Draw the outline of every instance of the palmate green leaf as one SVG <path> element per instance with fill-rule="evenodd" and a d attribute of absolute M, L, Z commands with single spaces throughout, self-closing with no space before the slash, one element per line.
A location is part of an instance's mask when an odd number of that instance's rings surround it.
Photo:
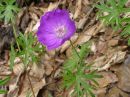
<path fill-rule="evenodd" d="M 81 60 L 82 61 L 85 57 L 86 56 L 89 54 L 90 50 L 90 44 L 92 43 L 89 42 L 81 46 L 80 52 L 79 53 Z"/>
<path fill-rule="evenodd" d="M 121 28 L 121 23 L 122 23 L 120 18 L 119 15 L 112 12 L 113 13 L 109 13 L 109 14 L 104 16 L 100 16 L 99 19 L 103 20 L 106 25 L 111 25 L 114 30 L 116 30 L 120 28 Z"/>
<path fill-rule="evenodd" d="M 88 90 L 88 94 L 89 93 L 91 97 L 95 97 L 95 96 L 92 91 Z"/>
<path fill-rule="evenodd" d="M 83 71 L 82 72 L 78 71 L 80 72 L 76 74 L 76 78 L 75 91 L 74 93 L 77 94 L 78 97 L 83 97 L 83 95 L 87 92 L 82 90 L 84 90 L 84 89 L 82 85 L 83 84 L 81 84 L 83 79 L 81 75 L 82 75 Z"/>
<path fill-rule="evenodd" d="M 79 79 L 77 79 L 76 87 L 75 90 L 78 97 L 82 97 L 84 93 L 83 92 L 81 88 L 81 84 Z"/>
<path fill-rule="evenodd" d="M 24 43 L 24 48 L 23 49 L 25 52 L 23 54 L 25 54 L 25 57 L 29 58 L 28 57 L 31 57 L 31 60 L 32 62 L 37 62 L 38 61 L 38 57 L 37 56 L 35 56 L 35 54 L 36 52 L 40 52 L 41 51 L 41 48 L 39 49 L 39 45 L 33 46 L 34 43 L 35 43 L 36 40 L 36 37 L 33 36 L 31 33 L 28 36 L 25 36 L 25 37 L 22 35 L 22 38 L 21 38 L 24 42 L 23 42 Z M 27 60 L 26 60 L 27 61 Z M 27 63 L 28 63 L 28 62 Z"/>
<path fill-rule="evenodd" d="M 112 12 L 112 11 L 109 7 L 104 4 L 100 5 L 96 5 L 94 6 L 104 12 Z"/>
<path fill-rule="evenodd" d="M 109 15 L 101 17 L 102 21 L 103 19 L 107 25 L 111 25 L 113 29 L 117 29 L 121 27 L 121 22 L 122 24 L 121 20 L 118 15 L 114 14 L 109 14 Z"/>
<path fill-rule="evenodd" d="M 79 62 L 79 58 L 77 54 L 74 50 L 72 50 L 72 54 L 71 58 L 68 59 L 64 64 L 64 69 L 67 70 L 73 71 L 75 69 Z"/>
<path fill-rule="evenodd" d="M 100 75 L 95 74 L 91 73 L 83 75 L 83 77 L 90 80 L 93 79 L 98 78 L 102 78 L 102 76 Z"/>
<path fill-rule="evenodd" d="M 7 0 L 7 3 L 11 5 L 12 5 L 17 1 L 15 0 Z"/>
<path fill-rule="evenodd" d="M 16 0 L 4 0 L 0 1 L 0 6 L 1 4 L 0 11 L 0 18 L 4 20 L 5 23 L 9 23 L 10 22 L 14 23 L 15 19 L 15 14 L 18 14 L 16 13 L 20 10 L 19 9 L 16 4 L 15 5 Z"/>
<path fill-rule="evenodd" d="M 98 86 L 99 85 L 96 80 L 98 78 L 102 78 L 102 76 L 97 74 L 96 71 L 93 71 L 93 72 L 86 74 L 82 75 L 82 79 L 83 77 L 84 79 L 92 81 L 94 84 Z"/>
<path fill-rule="evenodd" d="M 35 35 L 34 37 L 33 34 L 31 32 L 27 35 L 28 34 L 24 35 L 25 34 L 20 33 L 18 38 L 17 39 L 18 42 L 20 47 L 21 47 L 21 49 L 18 53 L 17 51 L 17 56 L 21 58 L 25 66 L 28 66 L 26 65 L 30 62 L 33 63 L 38 62 L 38 58 L 39 58 L 37 55 L 37 53 L 41 52 L 44 53 L 42 51 L 44 50 L 43 47 L 38 46 L 41 44 L 35 45 L 36 39 Z"/>
<path fill-rule="evenodd" d="M 73 85 L 74 85 L 76 80 L 75 81 L 76 77 L 72 72 L 72 71 L 67 70 L 64 74 L 63 76 L 64 82 L 64 87 L 68 89 L 69 88 Z"/>
<path fill-rule="evenodd" d="M 100 78 L 100 76 L 96 74 L 96 71 L 90 72 L 89 74 L 85 74 L 85 70 L 90 70 L 91 66 L 91 65 L 86 66 L 84 62 L 84 58 L 89 54 L 90 50 L 90 45 L 91 44 L 90 42 L 82 45 L 81 44 L 81 48 L 79 52 L 78 53 L 80 57 L 80 59 L 78 56 L 76 52 L 74 51 L 76 50 L 73 50 L 72 55 L 73 56 L 69 59 L 68 60 L 64 65 L 64 69 L 63 76 L 65 89 L 66 87 L 67 89 L 73 86 L 74 88 L 73 96 L 79 97 L 83 97 L 83 95 L 88 93 L 90 95 L 93 97 L 94 97 L 92 91 L 93 88 L 94 90 L 94 87 L 88 84 L 87 81 L 88 80 L 93 81 L 96 85 L 98 84 L 95 80 L 95 78 Z"/>
<path fill-rule="evenodd" d="M 6 94 L 8 92 L 5 90 L 0 90 L 0 94 Z"/>
<path fill-rule="evenodd" d="M 130 24 L 126 25 L 121 34 L 121 35 L 126 37 L 126 36 L 130 35 Z"/>
<path fill-rule="evenodd" d="M 109 13 L 108 15 L 102 16 L 101 16 L 98 18 L 103 20 L 104 19 L 106 24 L 110 24 L 111 22 L 110 23 L 111 15 Z"/>
<path fill-rule="evenodd" d="M 122 8 L 121 13 L 125 13 L 130 12 L 130 8 Z"/>
<path fill-rule="evenodd" d="M 130 23 L 130 18 L 128 17 L 124 18 L 121 19 L 122 24 L 123 22 L 128 23 Z"/>
<path fill-rule="evenodd" d="M 78 64 L 78 61 L 76 60 L 77 61 L 71 60 L 70 59 L 68 60 L 64 63 L 64 70 L 74 70 Z"/>
<path fill-rule="evenodd" d="M 1 80 L 0 81 L 0 86 L 5 85 L 10 79 L 10 77 L 6 77 L 5 79 Z"/>
<path fill-rule="evenodd" d="M 0 0 L 0 3 L 5 3 L 7 5 L 12 5 L 17 1 L 15 0 Z"/>
<path fill-rule="evenodd" d="M 115 0 L 108 0 L 107 3 L 108 4 L 109 4 L 114 8 L 116 9 L 116 5 L 117 5 Z"/>
<path fill-rule="evenodd" d="M 103 21 L 106 21 L 104 22 L 108 25 L 111 25 L 112 28 L 117 31 L 118 30 L 124 27 L 122 26 L 124 23 L 122 19 L 123 19 L 121 16 L 121 15 L 127 13 L 125 12 L 130 12 L 130 8 L 126 8 L 125 5 L 125 3 L 129 0 L 107 0 L 106 3 L 103 3 L 99 2 L 101 3 L 97 5 L 97 7 L 99 10 L 100 15 L 99 15 Z M 102 16 L 104 12 L 108 12 L 108 15 L 104 16 Z M 111 11 L 112 12 L 109 11 L 110 9 Z"/>
<path fill-rule="evenodd" d="M 17 41 L 19 44 L 21 48 L 21 49 L 25 49 L 26 46 L 24 38 L 21 36 L 21 32 L 20 35 L 17 39 Z"/>
<path fill-rule="evenodd" d="M 89 54 L 90 50 L 90 43 L 85 43 L 87 44 L 81 45 L 80 53 L 79 51 L 79 56 L 77 54 L 74 49 L 73 51 L 72 49 L 72 57 L 66 61 L 64 66 L 66 70 L 67 69 L 71 70 L 69 69 L 74 70 L 72 69 L 77 68 L 75 67 L 82 64 L 79 64 L 85 57 L 86 56 Z M 78 57 L 80 56 L 80 58 Z"/>
<path fill-rule="evenodd" d="M 81 83 L 82 86 L 88 94 L 90 94 L 91 97 L 95 97 L 95 96 L 92 92 L 92 90 L 95 88 L 93 86 L 89 85 L 86 81 L 82 80 Z"/>
<path fill-rule="evenodd" d="M 90 80 L 94 83 L 95 87 L 100 85 L 99 84 L 96 80 L 97 79 L 92 79 Z"/>
<path fill-rule="evenodd" d="M 30 49 L 27 48 L 31 48 L 32 45 L 29 44 L 29 40 L 30 41 L 27 36 L 21 33 L 20 34 L 20 35 L 17 39 L 17 40 L 19 44 L 21 48 L 22 46 L 22 49 L 21 53 L 22 52 L 21 54 L 27 53 L 25 52 Z"/>
<path fill-rule="evenodd" d="M 1 3 L 0 6 L 0 12 L 4 11 L 5 9 L 5 5 L 4 7 Z"/>
<path fill-rule="evenodd" d="M 126 4 L 128 0 L 118 0 L 118 4 L 120 7 L 124 7 L 125 3 Z"/>

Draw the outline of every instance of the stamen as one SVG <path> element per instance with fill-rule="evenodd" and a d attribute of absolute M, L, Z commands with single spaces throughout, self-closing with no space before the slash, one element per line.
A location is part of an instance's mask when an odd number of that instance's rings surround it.
<path fill-rule="evenodd" d="M 56 33 L 57 37 L 61 38 L 62 37 L 66 34 L 66 28 L 63 26 L 61 26 L 56 29 Z"/>

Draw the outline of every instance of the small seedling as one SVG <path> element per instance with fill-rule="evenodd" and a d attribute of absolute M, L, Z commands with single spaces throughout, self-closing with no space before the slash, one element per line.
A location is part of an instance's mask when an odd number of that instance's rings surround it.
<path fill-rule="evenodd" d="M 19 10 L 18 6 L 16 4 L 16 0 L 0 0 L 0 19 L 4 20 L 5 24 L 10 23 L 10 22 L 13 23 L 15 22 L 15 15 Z"/>
<path fill-rule="evenodd" d="M 91 97 L 95 97 L 92 91 L 94 88 L 95 90 L 95 86 L 89 83 L 90 81 L 96 84 L 97 86 L 98 84 L 95 79 L 101 77 L 100 75 L 96 74 L 96 71 L 91 70 L 91 65 L 86 65 L 84 61 L 84 58 L 88 55 L 90 51 L 89 46 L 89 44 L 86 44 L 81 46 L 80 52 L 77 53 L 79 54 L 78 56 L 75 50 L 74 50 L 71 58 L 67 60 L 67 61 L 64 65 L 63 80 L 64 78 L 64 87 L 67 89 L 69 89 L 73 87 L 74 88 L 74 92 L 71 94 L 77 97 L 83 97 L 83 95 L 90 95 Z M 88 73 L 84 72 L 86 71 L 91 71 Z"/>
<path fill-rule="evenodd" d="M 5 79 L 1 80 L 0 81 L 0 86 L 2 86 L 6 84 L 7 84 L 7 83 L 10 79 L 10 77 L 6 77 Z M 8 92 L 5 90 L 0 90 L 0 94 L 4 94 Z"/>
<path fill-rule="evenodd" d="M 19 57 L 21 59 L 25 66 L 27 66 L 30 62 L 33 63 L 37 62 L 38 60 L 38 55 L 36 54 L 43 53 L 44 53 L 44 47 L 39 44 L 40 43 L 36 44 L 35 45 L 36 41 L 36 37 L 31 34 L 31 33 L 28 35 L 23 35 L 21 32 L 20 35 L 17 39 L 18 43 L 20 47 L 20 50 L 15 51 L 13 46 L 11 46 L 10 59 L 10 63 L 11 63 L 10 65 L 11 69 L 12 69 L 14 65 L 14 61 L 15 57 Z"/>
<path fill-rule="evenodd" d="M 99 10 L 98 14 L 99 18 L 99 19 L 103 20 L 105 24 L 109 25 L 114 29 L 112 30 L 119 31 L 117 30 L 122 30 L 122 31 L 121 35 L 129 37 L 130 35 L 130 17 L 126 17 L 126 13 L 127 15 L 130 11 L 130 8 L 128 8 L 124 5 L 126 4 L 128 0 L 108 0 L 105 2 L 106 1 L 102 2 L 100 0 L 99 4 L 96 5 L 96 6 Z"/>

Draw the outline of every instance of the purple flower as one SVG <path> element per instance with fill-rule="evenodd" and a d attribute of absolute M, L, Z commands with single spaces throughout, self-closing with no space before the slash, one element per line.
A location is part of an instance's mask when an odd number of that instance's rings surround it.
<path fill-rule="evenodd" d="M 38 41 L 44 45 L 46 45 L 48 50 L 51 50 L 56 48 L 62 45 L 65 41 L 70 39 L 73 34 L 75 33 L 76 29 L 74 21 L 71 20 L 69 14 L 70 13 L 66 10 L 62 9 L 63 10 L 59 9 L 58 9 L 51 11 L 47 12 L 42 16 L 40 21 L 40 25 L 38 29 L 37 35 L 38 39 Z"/>

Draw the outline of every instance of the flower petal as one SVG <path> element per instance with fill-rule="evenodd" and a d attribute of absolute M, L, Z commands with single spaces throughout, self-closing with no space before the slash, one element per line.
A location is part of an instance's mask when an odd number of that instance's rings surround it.
<path fill-rule="evenodd" d="M 58 47 L 62 45 L 62 39 L 57 39 L 54 41 L 56 42 L 51 45 L 49 45 L 47 46 L 48 50 L 51 50 Z"/>
<path fill-rule="evenodd" d="M 67 21 L 66 26 L 67 31 L 65 36 L 64 37 L 65 40 L 69 40 L 70 39 L 73 34 L 74 36 L 74 34 L 76 31 L 76 27 L 74 21 L 72 21 L 71 19 Z"/>
<path fill-rule="evenodd" d="M 46 45 L 49 50 L 56 48 L 63 44 L 66 40 L 70 39 L 70 38 L 74 33 L 76 29 L 74 22 L 70 19 L 69 14 L 70 13 L 66 10 L 56 9 L 57 10 L 50 11 L 45 13 L 41 18 L 40 25 L 38 29 L 37 35 L 39 42 L 43 44 L 44 45 Z M 62 36 L 64 37 L 57 37 L 57 32 L 58 34 L 57 30 L 58 29 L 62 27 L 65 27 L 65 30 L 63 30 L 67 32 L 63 32 L 66 34 Z M 59 33 L 63 34 L 62 30 L 61 29 L 59 30 L 58 31 L 62 31 L 60 32 Z"/>
<path fill-rule="evenodd" d="M 56 26 L 62 25 L 66 23 L 67 19 L 69 19 L 69 12 L 68 11 L 63 9 L 64 10 L 57 9 L 46 13 L 44 14 L 46 15 L 42 16 L 41 21 L 42 24 L 46 23 L 48 26 L 49 28 L 50 26 L 49 25 L 53 26 L 52 25 L 54 26 L 52 27 L 58 27 Z"/>

